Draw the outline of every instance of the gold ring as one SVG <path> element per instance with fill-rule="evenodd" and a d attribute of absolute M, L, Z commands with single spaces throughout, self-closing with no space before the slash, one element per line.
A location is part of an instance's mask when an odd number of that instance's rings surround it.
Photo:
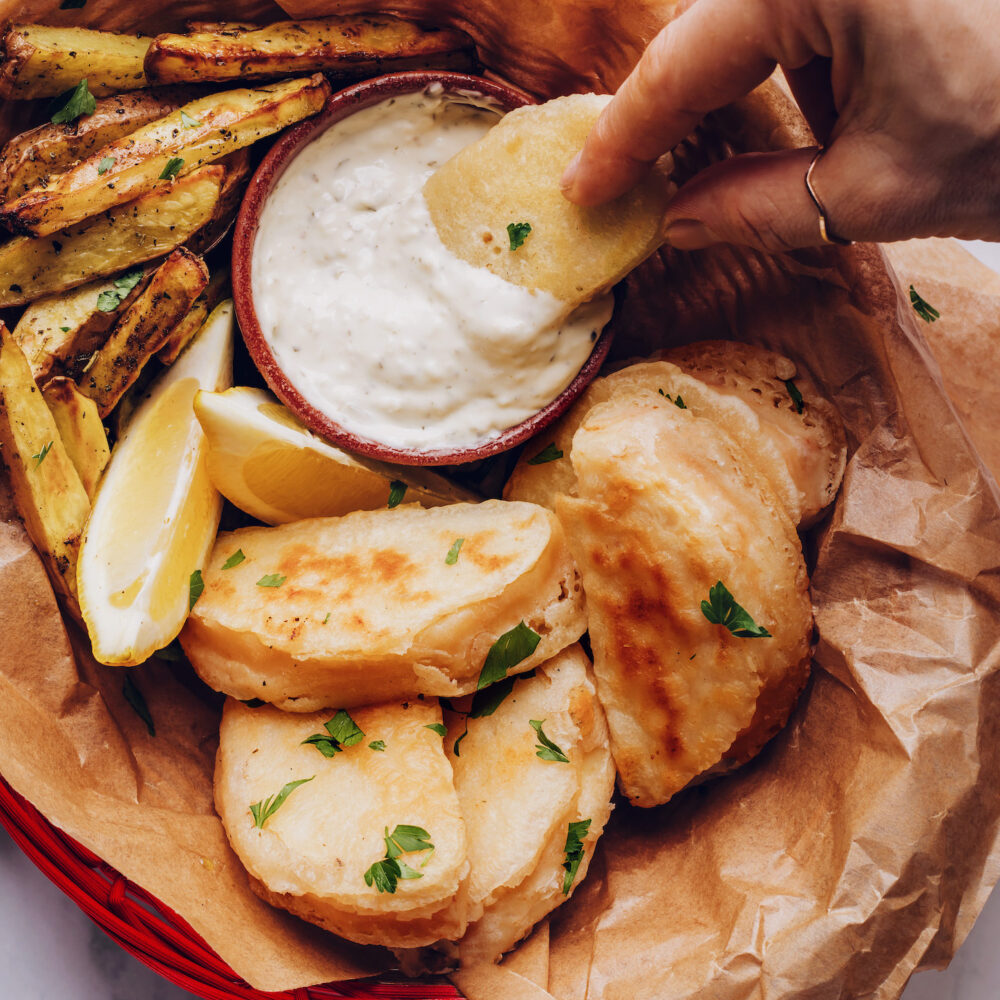
<path fill-rule="evenodd" d="M 805 173 L 805 187 L 818 212 L 819 218 L 819 231 L 822 242 L 829 245 L 849 246 L 853 245 L 853 241 L 840 238 L 831 231 L 827 218 L 825 209 L 812 183 L 812 173 L 821 158 L 826 152 L 825 148 L 821 147 L 816 151 Z"/>

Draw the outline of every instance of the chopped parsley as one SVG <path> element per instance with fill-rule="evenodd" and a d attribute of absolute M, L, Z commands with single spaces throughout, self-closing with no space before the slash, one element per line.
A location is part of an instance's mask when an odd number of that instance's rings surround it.
<path fill-rule="evenodd" d="M 327 624 L 331 616 L 331 612 L 327 612 L 327 613 L 321 624 L 323 625 Z"/>
<path fill-rule="evenodd" d="M 103 175 L 115 164 L 115 158 L 108 156 L 104 156 L 99 162 L 97 170 L 98 175 Z"/>
<path fill-rule="evenodd" d="M 288 577 L 277 573 L 263 575 L 257 582 L 256 586 L 267 588 L 276 588 L 282 586 Z"/>
<path fill-rule="evenodd" d="M 66 326 L 61 326 L 60 329 L 63 332 L 69 332 L 71 328 L 72 327 Z"/>
<path fill-rule="evenodd" d="M 104 312 L 114 311 L 122 302 L 143 277 L 144 273 L 143 268 L 138 268 L 113 280 L 113 288 L 100 292 L 97 301 L 97 309 Z"/>
<path fill-rule="evenodd" d="M 658 390 L 659 394 L 678 407 L 682 409 L 687 409 L 687 407 L 679 393 L 675 398 L 666 393 L 660 388 Z"/>
<path fill-rule="evenodd" d="M 197 569 L 191 573 L 189 580 L 189 611 L 191 611 L 204 591 L 204 583 L 201 570 Z"/>
<path fill-rule="evenodd" d="M 262 829 L 265 823 L 281 806 L 292 792 L 301 785 L 309 782 L 314 779 L 315 775 L 309 778 L 292 781 L 285 784 L 277 794 L 259 802 L 250 805 L 249 809 L 253 817 L 255 828 Z"/>
<path fill-rule="evenodd" d="M 421 827 L 399 824 L 391 835 L 385 826 L 384 838 L 386 849 L 385 857 L 371 866 L 364 874 L 364 882 L 370 887 L 374 885 L 379 892 L 395 893 L 398 880 L 422 878 L 422 874 L 409 867 L 406 863 L 399 860 L 401 854 L 433 851 L 434 847 L 430 841 L 428 832 Z"/>
<path fill-rule="evenodd" d="M 536 744 L 536 756 L 543 760 L 548 761 L 569 763 L 569 759 L 563 751 L 545 735 L 542 727 L 545 720 L 529 720 L 529 724 L 535 731 L 541 743 Z"/>
<path fill-rule="evenodd" d="M 180 157 L 171 157 L 167 162 L 163 170 L 159 176 L 159 179 L 166 180 L 174 180 L 178 175 L 185 162 L 184 158 Z"/>
<path fill-rule="evenodd" d="M 804 400 L 802 395 L 792 378 L 786 380 L 782 380 L 795 407 L 797 413 L 802 413 L 804 408 Z"/>
<path fill-rule="evenodd" d="M 430 730 L 443 738 L 446 734 L 447 731 L 445 726 L 441 723 L 427 724 L 424 728 Z"/>
<path fill-rule="evenodd" d="M 407 484 L 398 480 L 393 480 L 390 484 L 390 491 L 388 501 L 388 509 L 393 509 L 401 503 L 407 490 Z"/>
<path fill-rule="evenodd" d="M 37 469 L 47 456 L 52 447 L 53 447 L 54 441 L 50 440 L 43 446 L 39 452 L 31 456 L 35 463 L 33 468 Z"/>
<path fill-rule="evenodd" d="M 358 743 L 363 739 L 365 734 L 357 725 L 351 716 L 345 710 L 341 709 L 324 725 L 326 732 L 315 734 L 302 741 L 302 745 L 314 745 L 324 757 L 331 758 L 345 749 Z"/>
<path fill-rule="evenodd" d="M 713 624 L 725 626 L 734 636 L 745 638 L 755 638 L 772 637 L 766 628 L 756 625 L 750 614 L 736 602 L 733 596 L 720 580 L 710 589 L 708 601 L 701 601 L 701 609 L 706 619 Z"/>
<path fill-rule="evenodd" d="M 530 224 L 525 222 L 507 224 L 507 232 L 511 251 L 516 251 L 523 245 L 527 237 L 531 233 L 532 229 Z"/>
<path fill-rule="evenodd" d="M 546 446 L 543 450 L 536 454 L 533 458 L 529 459 L 527 464 L 534 466 L 548 463 L 562 458 L 564 453 L 553 442 Z"/>
<path fill-rule="evenodd" d="M 374 751 L 383 752 L 386 747 L 385 741 L 381 740 L 375 740 L 368 744 L 369 749 Z"/>
<path fill-rule="evenodd" d="M 222 567 L 223 570 L 227 570 L 236 567 L 246 559 L 241 547 L 226 560 Z"/>
<path fill-rule="evenodd" d="M 122 689 L 122 694 L 129 705 L 144 723 L 150 736 L 156 737 L 155 725 L 150 711 L 143 695 L 136 685 L 130 673 L 126 673 Z"/>
<path fill-rule="evenodd" d="M 592 820 L 588 819 L 569 823 L 564 850 L 566 858 L 562 865 L 566 872 L 563 882 L 562 891 L 567 896 L 574 881 L 576 874 L 584 855 L 583 841 L 589 830 Z"/>
<path fill-rule="evenodd" d="M 183 125 L 187 128 L 191 128 L 196 127 L 202 124 L 201 120 L 195 118 L 189 115 L 185 110 L 181 109 L 180 114 Z"/>
<path fill-rule="evenodd" d="M 53 103 L 50 122 L 54 124 L 66 124 L 74 122 L 83 115 L 93 114 L 96 108 L 96 98 L 89 92 L 87 78 L 82 78 L 76 87 L 56 98 Z"/>
<path fill-rule="evenodd" d="M 940 312 L 923 299 L 912 284 L 909 287 L 909 295 L 911 303 L 915 311 L 925 322 L 932 323 L 936 321 L 940 316 Z"/>
<path fill-rule="evenodd" d="M 464 543 L 464 537 L 456 538 L 451 546 L 445 558 L 445 563 L 448 565 L 455 565 L 457 562 L 461 548 Z"/>
<path fill-rule="evenodd" d="M 488 653 L 477 683 L 477 691 L 505 678 L 509 670 L 533 654 L 542 637 L 522 621 L 518 625 L 504 633 L 493 644 Z"/>

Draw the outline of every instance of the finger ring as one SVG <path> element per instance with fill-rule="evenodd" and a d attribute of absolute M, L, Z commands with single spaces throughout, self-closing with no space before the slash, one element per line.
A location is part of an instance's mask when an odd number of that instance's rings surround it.
<path fill-rule="evenodd" d="M 816 152 L 811 161 L 805 174 L 805 187 L 818 212 L 819 218 L 819 231 L 822 242 L 829 245 L 849 246 L 853 244 L 853 241 L 838 237 L 831 231 L 825 209 L 812 183 L 812 174 L 816 166 L 827 150 L 821 146 Z"/>

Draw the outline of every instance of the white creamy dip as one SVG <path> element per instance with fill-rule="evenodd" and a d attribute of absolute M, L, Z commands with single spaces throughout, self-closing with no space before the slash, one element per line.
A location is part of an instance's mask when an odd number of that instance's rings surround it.
<path fill-rule="evenodd" d="M 424 450 L 463 448 L 495 437 L 553 400 L 575 378 L 612 311 L 611 295 L 586 305 L 560 324 L 562 304 L 550 294 L 525 289 L 456 257 L 441 244 L 422 194 L 423 183 L 436 167 L 485 133 L 497 120 L 496 112 L 428 93 L 389 99 L 333 125 L 293 160 L 263 208 L 254 248 L 252 274 L 255 307 L 262 330 L 276 360 L 294 386 L 311 404 L 349 431 L 396 448 Z"/>

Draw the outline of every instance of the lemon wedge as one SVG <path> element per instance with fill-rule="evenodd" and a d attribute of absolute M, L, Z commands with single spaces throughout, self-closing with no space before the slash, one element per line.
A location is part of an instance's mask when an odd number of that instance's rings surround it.
<path fill-rule="evenodd" d="M 395 502 L 417 502 L 426 507 L 480 500 L 478 496 L 427 470 L 386 464 L 348 453 L 318 438 L 285 407 L 266 391 L 248 387 L 235 387 L 224 392 L 198 392 L 194 409 L 209 442 L 208 471 L 214 486 L 236 506 L 257 519 L 273 525 L 319 516 L 338 516 L 357 510 L 377 509 L 389 505 L 391 493 Z M 399 485 L 392 491 L 393 482 L 407 485 L 404 493 Z"/>
<path fill-rule="evenodd" d="M 222 502 L 207 473 L 207 443 L 192 406 L 199 389 L 219 390 L 232 382 L 233 308 L 229 300 L 218 306 L 177 361 L 160 376 L 131 416 L 124 433 L 115 446 L 96 495 L 79 554 L 77 573 L 79 602 L 97 660 L 110 666 L 139 664 L 178 635 L 189 611 L 191 573 L 202 568 L 217 532 Z"/>

